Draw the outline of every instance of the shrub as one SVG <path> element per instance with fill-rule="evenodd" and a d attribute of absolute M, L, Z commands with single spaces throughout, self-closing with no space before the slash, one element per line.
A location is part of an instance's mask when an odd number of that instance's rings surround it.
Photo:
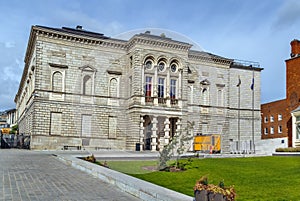
<path fill-rule="evenodd" d="M 286 148 L 278 148 L 277 147 L 276 152 L 300 152 L 300 147 L 290 147 Z"/>

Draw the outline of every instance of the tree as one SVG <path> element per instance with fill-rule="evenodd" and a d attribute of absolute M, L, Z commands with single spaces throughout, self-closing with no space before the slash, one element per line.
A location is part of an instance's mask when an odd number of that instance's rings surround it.
<path fill-rule="evenodd" d="M 193 138 L 192 131 L 194 126 L 194 122 L 188 122 L 188 123 L 187 127 L 183 130 L 179 130 L 172 139 L 170 143 L 164 146 L 164 148 L 158 153 L 160 154 L 158 164 L 158 168 L 159 170 L 163 170 L 167 168 L 168 167 L 167 163 L 176 153 L 176 168 L 180 167 L 179 166 L 179 160 L 182 155 L 183 154 L 187 152 L 190 146 L 190 143 Z"/>

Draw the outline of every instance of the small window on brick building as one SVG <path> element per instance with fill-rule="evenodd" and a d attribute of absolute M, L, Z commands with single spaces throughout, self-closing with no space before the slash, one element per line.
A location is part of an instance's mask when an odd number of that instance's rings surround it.
<path fill-rule="evenodd" d="M 278 127 L 278 133 L 282 133 L 282 126 L 280 124 Z"/>
<path fill-rule="evenodd" d="M 265 135 L 269 134 L 268 133 L 268 128 L 265 128 L 264 131 Z"/>
<path fill-rule="evenodd" d="M 278 114 L 278 121 L 281 121 L 282 119 L 282 114 Z"/>
<path fill-rule="evenodd" d="M 272 127 L 274 126 L 270 127 L 270 134 L 274 134 L 274 127 Z"/>
<path fill-rule="evenodd" d="M 264 118 L 264 122 L 267 123 L 268 121 L 268 117 L 266 115 Z"/>
<path fill-rule="evenodd" d="M 272 114 L 270 117 L 270 122 L 274 122 L 274 116 Z"/>

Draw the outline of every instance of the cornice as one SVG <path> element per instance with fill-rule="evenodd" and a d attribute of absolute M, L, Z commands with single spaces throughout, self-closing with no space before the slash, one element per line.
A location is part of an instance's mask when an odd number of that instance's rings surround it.
<path fill-rule="evenodd" d="M 228 66 L 233 62 L 233 59 L 230 59 L 226 58 L 211 54 L 211 53 L 196 51 L 190 51 L 188 57 L 189 59 L 203 62 L 210 63 L 225 65 L 229 65 Z"/>
<path fill-rule="evenodd" d="M 174 50 L 183 51 L 187 51 L 193 46 L 190 44 L 186 43 L 177 41 L 167 38 L 165 38 L 157 36 L 150 35 L 148 36 L 145 34 L 140 34 L 132 37 L 128 42 L 127 46 L 127 50 L 129 50 L 134 46 L 137 44 L 138 44 L 157 47 L 162 48 L 166 48 Z"/>
<path fill-rule="evenodd" d="M 56 39 L 65 41 L 69 41 L 75 43 L 98 46 L 114 48 L 119 49 L 126 50 L 126 41 L 115 39 L 107 38 L 103 38 L 103 39 L 90 36 L 81 35 L 74 33 L 68 33 L 58 30 L 47 28 L 34 26 L 33 28 L 37 36 L 44 36 L 44 37 Z"/>

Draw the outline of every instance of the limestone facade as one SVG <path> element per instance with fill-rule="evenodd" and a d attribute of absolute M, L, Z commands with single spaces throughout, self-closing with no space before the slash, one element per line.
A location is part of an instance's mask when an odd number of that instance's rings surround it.
<path fill-rule="evenodd" d="M 85 148 L 100 149 L 147 150 L 157 151 L 170 142 L 175 135 L 180 135 L 189 123 L 193 122 L 194 126 L 189 135 L 221 134 L 221 150 L 225 153 L 246 150 L 253 151 L 255 142 L 260 139 L 261 118 L 260 113 L 260 74 L 262 69 L 258 66 L 243 63 L 202 51 L 191 50 L 192 45 L 185 42 L 172 40 L 164 35 L 156 36 L 148 32 L 135 35 L 128 40 L 121 40 L 107 37 L 102 34 L 86 31 L 79 27 L 75 29 L 69 28 L 54 28 L 39 26 L 32 26 L 25 59 L 25 65 L 19 89 L 15 98 L 20 133 L 31 134 L 31 149 L 61 149 L 65 146 L 79 146 Z"/>

